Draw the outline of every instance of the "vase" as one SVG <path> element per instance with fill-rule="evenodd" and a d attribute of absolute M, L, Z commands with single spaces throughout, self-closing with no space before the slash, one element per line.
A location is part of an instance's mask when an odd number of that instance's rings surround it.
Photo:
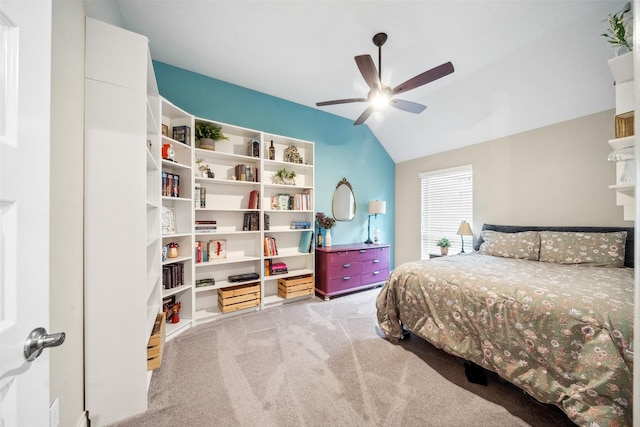
<path fill-rule="evenodd" d="M 448 247 L 441 247 L 441 255 L 444 256 L 448 254 Z"/>
<path fill-rule="evenodd" d="M 324 239 L 324 245 L 328 247 L 331 246 L 331 234 L 330 229 L 326 229 L 326 231 Z"/>
<path fill-rule="evenodd" d="M 208 150 L 215 151 L 215 140 L 214 140 L 210 138 L 200 138 L 200 149 L 204 149 Z"/>

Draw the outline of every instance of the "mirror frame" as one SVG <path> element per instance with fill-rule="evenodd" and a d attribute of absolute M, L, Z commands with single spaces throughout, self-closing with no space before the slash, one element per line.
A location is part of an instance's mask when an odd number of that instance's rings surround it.
<path fill-rule="evenodd" d="M 355 195 L 352 187 L 348 180 L 347 181 L 346 177 L 339 181 L 334 192 L 332 199 L 332 215 L 336 221 L 347 222 L 351 221 L 355 218 L 356 214 L 357 206 Z M 352 206 L 352 216 L 347 219 L 340 219 L 336 217 L 336 198 L 338 191 L 342 186 L 346 186 L 350 193 L 353 205 Z"/>

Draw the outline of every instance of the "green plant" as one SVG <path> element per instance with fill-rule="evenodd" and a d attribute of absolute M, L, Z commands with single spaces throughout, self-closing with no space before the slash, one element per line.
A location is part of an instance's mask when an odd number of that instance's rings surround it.
<path fill-rule="evenodd" d="M 451 244 L 448 238 L 444 237 L 442 238 L 436 242 L 436 246 L 444 248 L 445 247 L 450 247 L 451 245 Z"/>
<path fill-rule="evenodd" d="M 608 20 L 610 28 L 607 29 L 607 32 L 600 34 L 606 38 L 608 42 L 614 46 L 626 47 L 630 52 L 632 49 L 632 44 L 630 41 L 632 37 L 632 21 L 631 17 L 626 17 L 625 15 L 630 12 L 630 6 L 623 9 L 623 10 L 615 14 L 609 16 Z"/>
<path fill-rule="evenodd" d="M 196 139 L 209 138 L 215 140 L 230 140 L 222 132 L 221 127 L 208 122 L 197 122 L 195 129 Z"/>
<path fill-rule="evenodd" d="M 288 170 L 285 168 L 281 168 L 273 175 L 283 181 L 294 180 L 297 175 L 295 171 L 293 170 Z"/>

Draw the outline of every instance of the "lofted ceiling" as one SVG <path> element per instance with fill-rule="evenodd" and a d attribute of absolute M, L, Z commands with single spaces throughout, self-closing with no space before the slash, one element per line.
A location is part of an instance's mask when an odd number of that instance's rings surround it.
<path fill-rule="evenodd" d="M 448 61 L 453 63 L 456 72 L 396 97 L 426 105 L 428 109 L 417 115 L 390 108 L 375 113 L 363 124 L 370 128 L 396 163 L 501 137 L 614 108 L 613 80 L 606 63 L 615 54 L 600 34 L 606 30 L 608 14 L 620 11 L 626 2 L 588 0 L 428 1 L 232 0 L 118 0 L 125 28 L 149 37 L 152 59 L 353 120 L 361 114 L 367 104 L 357 103 L 316 107 L 316 102 L 336 99 L 366 97 L 368 89 L 354 61 L 355 55 L 370 54 L 377 66 L 377 48 L 372 41 L 373 34 L 387 32 L 388 39 L 382 50 L 382 82 L 392 87 L 426 70 Z"/>

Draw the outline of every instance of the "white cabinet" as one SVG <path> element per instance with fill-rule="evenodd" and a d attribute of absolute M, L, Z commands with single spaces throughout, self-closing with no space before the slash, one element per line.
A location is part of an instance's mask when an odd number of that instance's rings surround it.
<path fill-rule="evenodd" d="M 635 155 L 634 143 L 635 139 L 633 135 L 609 140 L 609 144 L 614 151 L 611 156 L 616 164 L 616 183 L 608 187 L 616 191 L 616 204 L 623 207 L 623 218 L 630 221 L 635 219 L 635 160 L 623 160 L 628 157 L 625 152 Z M 635 107 L 635 93 L 633 77 L 633 53 L 630 52 L 609 60 L 608 64 L 615 81 L 616 107 L 616 117 L 633 111 Z"/>
<path fill-rule="evenodd" d="M 152 195 L 154 175 L 158 174 L 158 163 L 153 152 L 153 129 L 149 133 L 148 123 L 154 123 L 154 96 L 147 97 L 148 84 L 154 85 L 153 71 L 150 67 L 147 38 L 95 20 L 86 19 L 84 228 L 85 354 L 85 404 L 92 426 L 101 426 L 146 410 L 148 380 L 146 358 L 146 345 L 150 333 L 149 317 L 154 309 L 152 295 L 158 279 L 152 258 L 154 250 L 159 250 L 157 220 L 158 199 Z M 150 138 L 152 149 L 147 149 Z"/>

